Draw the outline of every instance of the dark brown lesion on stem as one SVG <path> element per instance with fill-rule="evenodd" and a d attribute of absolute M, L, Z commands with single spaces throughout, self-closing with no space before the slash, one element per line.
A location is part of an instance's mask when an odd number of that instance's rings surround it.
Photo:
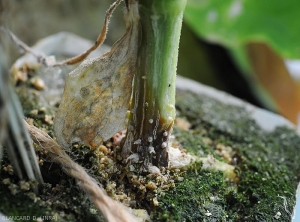
<path fill-rule="evenodd" d="M 169 140 L 173 124 L 173 121 L 166 127 L 165 120 L 161 118 L 158 122 L 158 125 L 154 124 L 149 128 L 142 127 L 144 129 L 137 128 L 132 131 L 128 131 L 126 139 L 123 148 L 123 156 L 125 158 L 134 153 L 137 153 L 139 156 L 139 162 L 142 162 L 146 170 L 150 166 L 154 165 L 155 166 L 168 167 L 169 158 L 168 154 Z M 131 140 L 133 143 L 125 143 Z M 127 144 L 131 147 L 125 148 Z M 140 124 L 140 126 L 146 125 L 148 124 Z M 142 131 L 142 135 L 140 135 L 141 129 Z"/>
<path fill-rule="evenodd" d="M 155 152 L 156 153 L 150 156 L 152 164 L 156 166 L 160 166 L 167 167 L 168 165 L 169 160 L 168 155 L 169 140 L 169 136 L 170 136 L 173 124 L 173 121 L 166 129 L 160 130 L 156 133 L 156 139 L 153 141 L 153 145 Z M 157 127 L 160 128 L 162 127 Z"/>

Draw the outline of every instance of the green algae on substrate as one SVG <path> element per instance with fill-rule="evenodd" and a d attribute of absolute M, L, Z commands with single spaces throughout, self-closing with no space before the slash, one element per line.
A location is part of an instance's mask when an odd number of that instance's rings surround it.
<path fill-rule="evenodd" d="M 176 183 L 176 187 L 158 196 L 159 205 L 152 214 L 152 218 L 156 221 L 272 221 L 291 221 L 291 216 L 295 202 L 296 187 L 299 181 L 300 157 L 298 150 L 298 145 L 300 141 L 299 135 L 293 130 L 285 127 L 278 127 L 269 133 L 262 130 L 250 117 L 249 113 L 239 107 L 225 105 L 213 99 L 187 92 L 179 91 L 177 95 L 177 108 L 179 116 L 184 116 L 192 124 L 192 129 L 187 132 L 175 127 L 173 133 L 177 141 L 189 152 L 199 155 L 199 151 L 205 155 L 210 154 L 217 156 L 214 152 L 216 144 L 221 143 L 233 148 L 232 164 L 236 166 L 236 171 L 239 175 L 236 184 L 225 179 L 220 172 L 215 173 L 198 170 L 191 170 L 187 172 L 183 182 Z M 201 136 L 210 138 L 212 142 L 209 146 L 201 141 Z M 279 212 L 280 218 L 274 217 Z"/>
<path fill-rule="evenodd" d="M 205 221 L 206 217 L 212 221 L 221 221 L 226 218 L 225 203 L 223 196 L 227 186 L 223 178 L 223 176 L 220 172 L 214 173 L 199 171 L 201 172 L 188 171 L 184 181 L 177 183 L 175 188 L 168 191 L 158 198 L 159 206 L 152 218 L 156 221 Z M 206 216 L 211 213 L 213 215 Z"/>
<path fill-rule="evenodd" d="M 33 121 L 34 125 L 40 129 L 46 129 L 49 135 L 52 137 L 54 136 L 53 128 L 53 124 L 48 124 L 50 123 L 45 120 L 46 115 L 53 117 L 55 113 L 57 108 L 49 105 L 48 101 L 42 96 L 41 95 L 39 91 L 30 87 L 29 83 L 25 83 L 18 85 L 15 89 L 21 104 L 24 116 L 27 118 L 31 118 Z M 33 114 L 32 112 L 33 110 L 37 110 L 37 114 Z"/>
<path fill-rule="evenodd" d="M 55 107 L 51 107 L 46 99 L 42 96 L 41 95 L 39 91 L 33 88 L 32 88 L 26 84 L 21 84 L 15 88 L 21 104 L 22 106 L 23 112 L 26 117 L 35 117 L 30 112 L 35 109 L 38 110 L 42 107 L 46 109 L 45 112 L 47 114 L 52 115 L 55 113 L 56 109 Z"/>

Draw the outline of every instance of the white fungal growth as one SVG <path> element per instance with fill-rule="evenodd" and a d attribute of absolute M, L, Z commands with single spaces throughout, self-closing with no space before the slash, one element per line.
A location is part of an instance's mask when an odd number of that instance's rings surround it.
<path fill-rule="evenodd" d="M 168 142 L 163 142 L 161 146 L 162 148 L 166 148 L 168 144 L 166 143 Z"/>
<path fill-rule="evenodd" d="M 274 217 L 277 221 L 281 216 L 281 212 L 277 212 L 275 216 Z"/>
<path fill-rule="evenodd" d="M 218 171 L 222 172 L 225 177 L 231 180 L 235 179 L 237 176 L 235 172 L 235 167 L 231 165 L 224 162 L 222 162 L 214 158 L 213 156 L 209 155 L 206 157 L 200 157 L 196 156 L 186 153 L 181 150 L 177 148 L 173 148 L 172 146 L 169 146 L 168 155 L 169 153 L 169 169 L 187 169 L 191 167 L 195 167 L 194 163 L 203 163 L 199 165 L 198 166 L 202 169 L 200 170 L 205 170 L 210 172 L 214 172 Z"/>
<path fill-rule="evenodd" d="M 141 139 L 137 139 L 139 140 L 134 141 L 134 144 L 141 144 Z"/>
<path fill-rule="evenodd" d="M 131 166 L 130 164 L 129 169 L 131 172 L 135 170 L 135 168 L 132 164 Z"/>
<path fill-rule="evenodd" d="M 149 123 L 152 124 L 153 123 L 153 119 L 149 119 Z"/>
<path fill-rule="evenodd" d="M 163 136 L 166 136 L 164 137 L 168 136 L 168 132 L 166 130 L 163 134 Z"/>
<path fill-rule="evenodd" d="M 213 214 L 209 212 L 209 210 L 207 210 L 207 212 L 204 214 L 209 217 Z"/>
<path fill-rule="evenodd" d="M 170 122 L 170 123 L 174 121 L 172 117 L 168 116 L 168 122 Z"/>
<path fill-rule="evenodd" d="M 129 163 L 127 162 L 131 161 L 131 163 L 138 163 L 139 159 L 139 155 L 135 153 L 133 154 L 132 154 L 126 159 L 126 163 Z"/>
<path fill-rule="evenodd" d="M 168 104 L 168 108 L 172 109 L 176 109 L 175 108 L 173 104 Z"/>
<path fill-rule="evenodd" d="M 149 153 L 151 154 L 155 154 L 155 151 L 153 146 L 149 146 Z"/>
<path fill-rule="evenodd" d="M 149 136 L 151 137 L 148 137 L 148 142 L 151 142 L 149 143 L 153 142 L 153 137 Z"/>
<path fill-rule="evenodd" d="M 150 174 L 161 175 L 160 169 L 155 166 L 150 166 L 149 165 L 148 170 Z"/>

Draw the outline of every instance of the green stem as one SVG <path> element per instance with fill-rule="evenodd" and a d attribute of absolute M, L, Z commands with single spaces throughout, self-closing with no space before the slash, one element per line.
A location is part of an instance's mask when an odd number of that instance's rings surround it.
<path fill-rule="evenodd" d="M 137 62 L 137 72 L 134 79 L 134 85 L 130 116 L 126 139 L 123 148 L 123 156 L 127 157 L 132 153 L 138 153 L 141 161 L 142 159 L 145 165 L 168 166 L 168 142 L 175 116 L 175 84 L 179 42 L 182 23 L 183 12 L 186 4 L 186 0 L 139 0 L 140 9 L 139 7 L 141 29 L 140 38 L 140 43 Z"/>

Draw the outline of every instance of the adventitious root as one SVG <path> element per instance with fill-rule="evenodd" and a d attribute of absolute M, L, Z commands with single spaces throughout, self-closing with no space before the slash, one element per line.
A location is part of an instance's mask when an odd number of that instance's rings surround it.
<path fill-rule="evenodd" d="M 25 122 L 27 128 L 33 140 L 39 147 L 44 149 L 48 151 L 50 156 L 54 162 L 58 163 L 67 174 L 75 179 L 80 187 L 87 193 L 89 198 L 94 204 L 102 213 L 107 220 L 111 222 L 132 222 L 137 221 L 136 219 L 125 207 L 113 200 L 108 196 L 105 193 L 97 184 L 97 183 L 93 178 L 89 176 L 83 167 L 73 161 L 66 153 L 61 146 L 56 143 L 50 136 L 41 130 Z"/>

